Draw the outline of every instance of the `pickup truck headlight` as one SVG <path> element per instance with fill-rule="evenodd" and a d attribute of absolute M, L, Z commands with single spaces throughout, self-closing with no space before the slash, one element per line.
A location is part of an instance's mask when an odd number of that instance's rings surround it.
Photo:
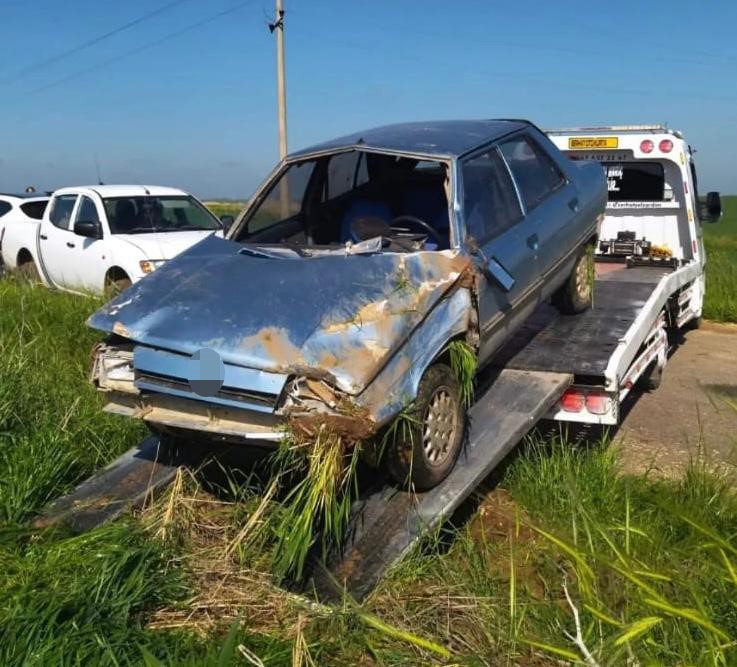
<path fill-rule="evenodd" d="M 150 273 L 161 266 L 167 260 L 143 260 L 139 262 L 140 270 L 145 274 Z"/>

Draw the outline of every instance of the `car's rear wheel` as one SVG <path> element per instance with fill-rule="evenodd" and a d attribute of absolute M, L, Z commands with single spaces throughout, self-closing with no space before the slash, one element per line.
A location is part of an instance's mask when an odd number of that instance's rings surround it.
<path fill-rule="evenodd" d="M 562 314 L 577 314 L 583 312 L 592 305 L 593 295 L 593 281 L 594 271 L 593 254 L 590 246 L 586 246 L 578 256 L 571 272 L 564 283 L 553 295 L 553 303 Z"/>
<path fill-rule="evenodd" d="M 413 408 L 405 418 L 405 423 L 395 431 L 395 437 L 390 440 L 384 453 L 386 466 L 391 477 L 400 485 L 408 484 L 420 491 L 431 489 L 444 480 L 453 468 L 460 452 L 464 435 L 465 413 L 460 396 L 459 384 L 451 368 L 444 363 L 437 363 L 427 369 L 420 382 Z"/>

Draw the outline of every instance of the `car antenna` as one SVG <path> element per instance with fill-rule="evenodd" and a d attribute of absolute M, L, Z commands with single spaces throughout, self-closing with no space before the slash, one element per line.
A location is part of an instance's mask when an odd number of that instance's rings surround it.
<path fill-rule="evenodd" d="M 98 155 L 96 152 L 94 155 L 94 159 L 97 177 L 98 183 L 98 185 L 104 185 L 103 181 L 102 181 Z"/>

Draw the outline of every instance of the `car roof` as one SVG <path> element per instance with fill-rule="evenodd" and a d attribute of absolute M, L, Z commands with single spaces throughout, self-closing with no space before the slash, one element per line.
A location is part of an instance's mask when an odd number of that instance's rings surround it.
<path fill-rule="evenodd" d="M 7 199 L 22 200 L 23 203 L 35 201 L 48 201 L 51 195 L 47 195 L 36 193 L 0 193 L 0 198 Z"/>
<path fill-rule="evenodd" d="M 91 185 L 60 188 L 54 192 L 55 195 L 62 194 L 76 194 L 82 191 L 90 191 L 95 192 L 102 197 L 137 197 L 150 195 L 151 196 L 165 196 L 169 195 L 184 196 L 189 195 L 185 191 L 175 188 L 151 185 L 119 185 Z"/>
<path fill-rule="evenodd" d="M 289 161 L 315 154 L 353 148 L 446 158 L 458 157 L 474 149 L 522 128 L 530 125 L 529 121 L 499 119 L 497 120 L 453 120 L 392 124 L 354 133 L 297 151 L 287 156 Z"/>

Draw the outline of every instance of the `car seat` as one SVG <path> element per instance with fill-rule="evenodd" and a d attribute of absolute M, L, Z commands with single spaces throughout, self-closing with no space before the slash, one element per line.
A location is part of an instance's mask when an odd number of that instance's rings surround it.
<path fill-rule="evenodd" d="M 128 199 L 121 199 L 116 202 L 115 211 L 115 221 L 114 225 L 118 233 L 125 233 L 133 229 L 136 225 L 136 215 L 135 208 L 132 201 Z"/>
<path fill-rule="evenodd" d="M 353 229 L 353 225 L 357 220 L 367 218 L 380 220 L 389 223 L 394 217 L 388 205 L 383 201 L 363 199 L 355 199 L 350 203 L 342 217 L 341 228 L 341 242 L 344 243 L 350 241 L 355 243 L 363 240 L 358 238 Z"/>

